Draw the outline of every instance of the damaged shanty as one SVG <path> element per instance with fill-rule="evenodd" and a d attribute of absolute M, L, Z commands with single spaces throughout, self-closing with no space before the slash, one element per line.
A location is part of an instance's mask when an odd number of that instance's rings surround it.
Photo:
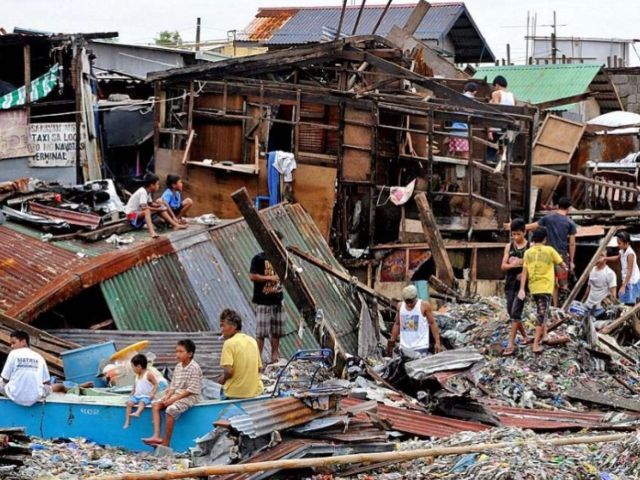
<path fill-rule="evenodd" d="M 92 39 L 117 37 L 116 32 L 80 34 L 48 34 L 29 31 L 0 34 L 0 56 L 3 66 L 0 84 L 0 158 L 2 162 L 0 181 L 12 181 L 18 178 L 31 177 L 58 182 L 66 185 L 85 180 L 94 180 L 102 178 L 102 160 L 100 136 L 97 130 L 94 86 L 88 42 Z"/>
<path fill-rule="evenodd" d="M 466 75 L 423 43 L 412 38 L 409 26 L 391 31 L 394 41 L 377 36 L 362 36 L 224 61 L 208 66 L 192 67 L 148 76 L 156 85 L 158 98 L 176 98 L 174 107 L 157 112 L 157 172 L 179 172 L 186 180 L 185 189 L 202 211 L 212 211 L 224 219 L 238 214 L 228 195 L 243 185 L 259 206 L 289 198 L 303 205 L 346 266 L 360 267 L 361 278 L 372 277 L 379 262 L 367 255 L 373 250 L 391 243 L 424 242 L 418 211 L 412 201 L 400 207 L 414 192 L 428 192 L 439 230 L 454 237 L 485 241 L 512 215 L 529 217 L 530 163 L 534 110 L 526 107 L 504 107 L 473 100 L 461 94 Z M 471 143 L 471 157 L 449 152 L 449 140 L 461 137 L 450 127 L 453 121 L 471 125 L 464 135 Z M 491 129 L 504 132 L 493 141 L 486 140 Z M 438 80 L 431 76 L 444 74 L 455 80 Z M 407 45 L 408 55 L 397 44 Z M 365 253 L 363 260 L 353 260 Z"/>

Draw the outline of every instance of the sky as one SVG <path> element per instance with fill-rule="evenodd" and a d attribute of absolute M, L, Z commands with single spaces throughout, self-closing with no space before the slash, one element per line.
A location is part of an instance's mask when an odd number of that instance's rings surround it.
<path fill-rule="evenodd" d="M 2 0 L 1 26 L 11 32 L 15 26 L 60 33 L 119 31 L 121 42 L 132 43 L 151 43 L 160 30 L 178 30 L 185 41 L 194 41 L 196 17 L 202 17 L 202 40 L 225 39 L 229 30 L 242 30 L 251 20 L 260 7 L 289 6 L 342 5 L 340 0 L 101 0 Z M 558 36 L 572 36 L 618 38 L 640 38 L 640 2 L 635 0 L 499 0 L 465 0 L 466 5 L 497 58 L 506 58 L 506 43 L 511 44 L 511 54 L 513 63 L 524 63 L 527 14 L 537 14 L 537 35 L 549 35 L 553 18 L 553 10 L 557 12 Z M 631 65 L 640 65 L 640 42 L 635 45 L 638 54 L 631 48 Z M 387 3 L 383 0 L 368 0 L 366 5 Z M 394 0 L 394 4 L 413 3 L 413 0 Z M 347 0 L 349 5 L 359 5 L 362 0 Z"/>

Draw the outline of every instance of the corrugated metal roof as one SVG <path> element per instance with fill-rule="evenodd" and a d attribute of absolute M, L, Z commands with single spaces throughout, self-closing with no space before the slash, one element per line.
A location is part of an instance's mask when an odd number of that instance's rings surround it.
<path fill-rule="evenodd" d="M 489 408 L 499 416 L 501 423 L 505 426 L 532 429 L 538 431 L 559 430 L 589 428 L 612 428 L 613 426 L 607 423 L 603 423 L 605 415 L 599 412 L 580 412 L 558 411 L 534 409 L 526 409 L 499 405 L 492 402 L 488 404 Z"/>
<path fill-rule="evenodd" d="M 237 284 L 235 276 L 226 261 L 211 240 L 210 236 L 206 233 L 202 233 L 189 239 L 191 244 L 187 247 L 182 246 L 180 241 L 172 241 L 173 245 L 177 252 L 178 258 L 194 293 L 197 298 L 209 325 L 212 330 L 219 331 L 219 314 L 226 308 L 231 308 L 240 313 L 245 322 L 243 326 L 243 332 L 255 337 L 256 324 L 254 311 L 249 301 L 244 295 Z"/>
<path fill-rule="evenodd" d="M 101 289 L 118 330 L 181 331 L 202 331 L 217 329 L 216 325 L 210 325 L 204 315 L 202 306 L 198 300 L 189 282 L 185 282 L 186 272 L 174 253 L 135 267 L 101 283 Z"/>
<path fill-rule="evenodd" d="M 479 67 L 474 75 L 475 79 L 482 79 L 486 77 L 489 83 L 498 75 L 505 77 L 508 83 L 508 89 L 515 94 L 517 100 L 523 101 L 534 104 L 565 98 L 584 93 L 589 91 L 589 86 L 595 79 L 602 67 L 598 64 L 557 64 L 553 65 L 523 65 L 501 66 Z"/>
<path fill-rule="evenodd" d="M 481 431 L 491 428 L 480 423 L 460 420 L 428 414 L 417 411 L 404 408 L 392 407 L 379 403 L 377 408 L 378 416 L 381 418 L 391 422 L 393 429 L 406 433 L 423 437 L 441 438 L 450 436 L 463 431 Z M 364 400 L 348 397 L 341 400 L 342 407 L 354 406 L 364 402 Z M 360 414 L 356 416 L 361 416 L 364 414 Z"/>
<path fill-rule="evenodd" d="M 0 310 L 12 316 L 20 317 L 14 313 L 21 311 L 21 306 L 30 302 L 37 293 L 46 288 L 52 290 L 63 289 L 70 280 L 79 284 L 80 280 L 69 273 L 72 268 L 84 264 L 87 260 L 79 257 L 75 254 L 66 250 L 15 231 L 3 225 L 0 229 Z"/>
<path fill-rule="evenodd" d="M 285 44 L 301 44 L 317 42 L 321 40 L 323 27 L 337 29 L 341 13 L 341 6 L 329 6 L 327 7 L 314 7 L 300 8 L 296 14 L 288 21 L 265 43 L 270 45 Z M 415 36 L 421 39 L 440 39 L 445 37 L 461 14 L 465 12 L 464 3 L 433 3 L 416 31 Z M 386 36 L 394 25 L 403 26 L 417 4 L 400 4 L 393 5 L 389 8 L 376 33 L 381 36 Z M 373 29 L 384 9 L 385 5 L 379 4 L 365 6 L 355 35 L 368 35 L 372 33 Z M 350 35 L 354 27 L 360 5 L 347 7 L 344 17 L 342 32 Z"/>
<path fill-rule="evenodd" d="M 199 363 L 205 377 L 214 380 L 222 371 L 220 365 L 220 358 L 223 342 L 218 333 L 210 332 L 164 332 L 105 330 L 98 331 L 85 329 L 68 329 L 64 330 L 51 330 L 50 333 L 62 339 L 76 343 L 82 346 L 103 343 L 111 340 L 115 341 L 117 349 L 121 349 L 138 341 L 147 340 L 151 343 L 146 351 L 156 354 L 155 366 L 160 369 L 167 368 L 172 368 L 176 365 L 175 352 L 176 342 L 182 338 L 188 338 L 194 341 L 196 348 L 195 360 Z"/>
<path fill-rule="evenodd" d="M 252 402 L 242 405 L 245 414 L 231 417 L 229 421 L 233 428 L 251 438 L 256 438 L 277 431 L 283 430 L 307 423 L 317 418 L 330 414 L 334 410 L 315 410 L 309 407 L 300 400 L 293 397 L 285 397 Z"/>

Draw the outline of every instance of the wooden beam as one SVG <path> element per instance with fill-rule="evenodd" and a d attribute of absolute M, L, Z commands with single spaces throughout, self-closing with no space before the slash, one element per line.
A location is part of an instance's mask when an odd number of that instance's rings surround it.
<path fill-rule="evenodd" d="M 595 92 L 586 92 L 584 93 L 549 101 L 543 102 L 538 103 L 533 105 L 541 110 L 545 110 L 551 108 L 564 105 L 581 102 L 593 96 L 595 96 Z"/>
<path fill-rule="evenodd" d="M 25 95 L 25 107 L 27 112 L 27 116 L 28 122 L 30 122 L 31 98 L 30 92 L 31 88 L 31 48 L 29 44 L 25 43 L 23 47 L 24 67 L 24 73 Z"/>
<path fill-rule="evenodd" d="M 575 180 L 602 186 L 621 191 L 628 191 L 636 194 L 640 193 L 640 188 L 636 187 L 628 187 L 604 181 L 594 179 L 581 175 L 562 172 L 549 168 L 537 165 L 533 165 L 533 171 L 539 173 L 543 173 L 567 178 Z"/>
<path fill-rule="evenodd" d="M 413 10 L 406 22 L 403 28 L 404 31 L 411 35 L 415 34 L 421 23 L 431 6 L 429 3 L 423 0 L 420 0 Z"/>
<path fill-rule="evenodd" d="M 443 239 L 439 231 L 435 217 L 424 192 L 419 192 L 414 198 L 419 210 L 420 218 L 424 233 L 431 248 L 432 255 L 435 263 L 439 278 L 449 287 L 453 288 L 456 283 L 452 268 Z"/>
<path fill-rule="evenodd" d="M 601 330 L 601 333 L 609 334 L 625 324 L 630 320 L 640 313 L 640 302 L 634 306 L 634 307 L 606 326 Z"/>
<path fill-rule="evenodd" d="M 340 38 L 342 28 L 347 5 L 347 0 L 343 0 L 343 3 L 340 17 L 337 29 L 336 34 L 335 40 L 339 40 Z"/>
<path fill-rule="evenodd" d="M 386 15 L 387 12 L 392 2 L 392 0 L 388 0 L 386 5 L 376 23 L 371 33 L 371 35 L 375 35 L 382 21 Z"/>
<path fill-rule="evenodd" d="M 608 232 L 601 242 L 589 263 L 583 272 L 562 306 L 562 309 L 565 311 L 569 308 L 570 304 L 574 301 L 582 287 L 588 279 L 591 271 L 597 262 L 600 255 L 606 248 L 609 243 L 618 230 L 618 227 L 611 227 Z"/>
<path fill-rule="evenodd" d="M 381 294 L 368 286 L 360 282 L 355 278 L 346 273 L 340 271 L 328 264 L 294 246 L 288 246 L 287 250 L 293 253 L 297 256 L 317 267 L 336 278 L 352 285 L 357 289 L 362 292 L 373 297 L 396 310 L 399 299 L 393 299 Z"/>
<path fill-rule="evenodd" d="M 194 137 L 195 137 L 195 132 L 194 130 L 190 130 L 188 138 L 181 163 L 183 165 L 187 164 L 188 161 L 190 156 L 190 152 Z"/>

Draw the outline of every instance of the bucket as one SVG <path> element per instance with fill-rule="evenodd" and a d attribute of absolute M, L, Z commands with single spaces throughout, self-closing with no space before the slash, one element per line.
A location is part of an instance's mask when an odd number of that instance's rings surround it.
<path fill-rule="evenodd" d="M 116 346 L 114 340 L 106 343 L 93 345 L 88 346 L 64 352 L 61 355 L 63 362 L 63 366 L 66 380 L 77 383 L 81 383 L 91 381 L 99 383 L 100 365 L 102 361 L 107 360 L 116 352 Z"/>

